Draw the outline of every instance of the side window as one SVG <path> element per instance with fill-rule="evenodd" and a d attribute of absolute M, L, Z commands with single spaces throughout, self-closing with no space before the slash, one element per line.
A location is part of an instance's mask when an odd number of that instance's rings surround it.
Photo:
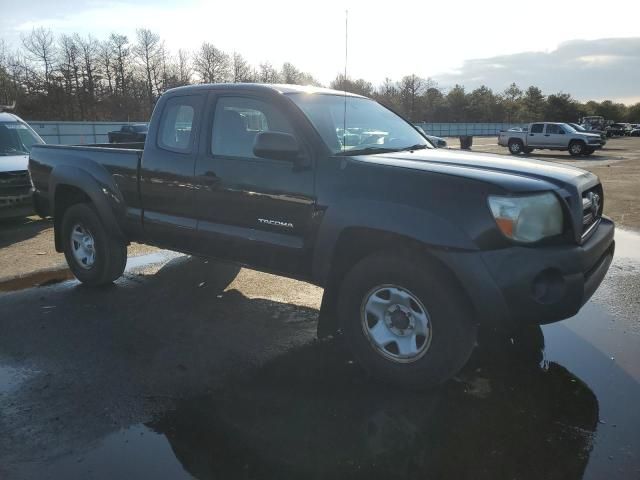
<path fill-rule="evenodd" d="M 536 124 L 533 124 L 531 128 L 531 133 L 541 133 L 543 132 L 544 124 L 540 123 Z"/>
<path fill-rule="evenodd" d="M 547 124 L 547 128 L 546 133 L 549 134 L 559 134 L 560 132 L 560 128 L 558 125 L 554 124 Z"/>
<path fill-rule="evenodd" d="M 174 97 L 167 101 L 162 116 L 158 134 L 158 146 L 165 149 L 182 153 L 187 153 L 191 151 L 192 139 L 193 132 L 192 128 L 194 120 L 195 110 L 194 106 L 195 102 L 194 97 Z"/>
<path fill-rule="evenodd" d="M 282 132 L 292 134 L 294 133 L 292 126 L 282 113 L 274 106 L 266 102 L 256 99 L 240 97 L 222 97 L 217 100 L 214 115 L 211 151 L 214 155 L 236 156 L 247 158 L 257 158 L 253 153 L 253 147 L 255 139 L 258 133 L 268 131 Z"/>

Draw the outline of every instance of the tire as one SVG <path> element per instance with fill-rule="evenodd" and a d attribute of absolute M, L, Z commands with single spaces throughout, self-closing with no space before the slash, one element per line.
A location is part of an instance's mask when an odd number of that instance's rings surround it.
<path fill-rule="evenodd" d="M 584 156 L 588 156 L 594 153 L 595 151 L 595 149 L 591 148 L 587 148 L 583 151 L 582 155 Z"/>
<path fill-rule="evenodd" d="M 579 156 L 583 154 L 586 148 L 586 145 L 581 141 L 571 141 L 568 147 L 568 150 L 571 156 Z"/>
<path fill-rule="evenodd" d="M 348 272 L 340 287 L 338 303 L 338 314 L 345 341 L 355 357 L 368 373 L 378 380 L 410 389 L 425 389 L 439 385 L 454 376 L 467 362 L 476 343 L 476 327 L 466 301 L 461 301 L 461 294 L 440 268 L 420 259 L 418 255 L 401 255 L 390 252 L 382 252 L 365 258 Z M 405 324 L 415 321 L 417 326 L 421 310 L 428 320 L 428 335 L 414 335 L 419 330 Z M 392 340 L 383 347 L 376 345 L 373 332 L 378 325 L 385 330 L 385 337 Z M 367 312 L 369 299 L 375 299 L 373 305 L 385 312 L 385 320 Z M 402 358 L 399 341 L 416 347 L 413 355 Z M 411 310 L 411 318 L 404 316 L 394 317 L 401 305 L 406 310 Z M 407 295 L 411 297 L 410 302 L 394 303 L 395 295 Z M 398 318 L 406 323 L 400 326 L 394 323 Z M 384 290 L 390 290 L 386 301 Z"/>
<path fill-rule="evenodd" d="M 523 151 L 524 151 L 525 154 L 529 154 L 533 152 L 534 148 L 529 147 L 525 147 Z"/>
<path fill-rule="evenodd" d="M 522 141 L 520 140 L 509 140 L 508 145 L 509 152 L 514 155 L 517 155 L 523 152 L 524 147 Z"/>
<path fill-rule="evenodd" d="M 65 257 L 70 268 L 75 277 L 83 283 L 92 286 L 97 286 L 109 284 L 121 276 L 126 265 L 127 255 L 127 246 L 121 241 L 112 237 L 104 227 L 96 210 L 91 204 L 82 203 L 71 206 L 65 211 L 61 226 L 61 233 Z"/>

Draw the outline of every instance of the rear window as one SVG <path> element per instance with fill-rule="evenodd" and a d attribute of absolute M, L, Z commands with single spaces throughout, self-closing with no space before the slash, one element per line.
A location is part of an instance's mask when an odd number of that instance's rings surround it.
<path fill-rule="evenodd" d="M 164 108 L 159 128 L 158 141 L 158 146 L 161 148 L 181 153 L 187 153 L 191 152 L 194 128 L 194 121 L 196 110 L 196 102 L 198 97 L 192 96 L 185 96 L 183 97 L 174 97 L 168 100 Z"/>
<path fill-rule="evenodd" d="M 540 124 L 533 124 L 531 128 L 531 133 L 541 133 L 543 132 L 544 124 L 538 123 Z"/>

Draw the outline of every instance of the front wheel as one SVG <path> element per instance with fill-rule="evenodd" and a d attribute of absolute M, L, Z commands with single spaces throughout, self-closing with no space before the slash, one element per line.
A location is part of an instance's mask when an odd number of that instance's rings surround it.
<path fill-rule="evenodd" d="M 571 156 L 578 156 L 583 154 L 586 149 L 585 144 L 581 141 L 574 141 L 569 144 L 569 145 L 568 149 Z"/>
<path fill-rule="evenodd" d="M 588 156 L 594 153 L 595 151 L 595 149 L 593 148 L 586 148 L 583 152 L 582 154 L 585 156 Z"/>
<path fill-rule="evenodd" d="M 418 255 L 407 256 L 386 252 L 367 257 L 356 265 L 343 280 L 339 294 L 338 311 L 345 338 L 355 357 L 372 376 L 385 382 L 413 389 L 422 389 L 437 386 L 455 375 L 466 363 L 474 347 L 476 338 L 476 327 L 463 294 L 452 282 L 447 281 L 440 268 L 422 260 Z"/>
<path fill-rule="evenodd" d="M 98 214 L 92 205 L 83 203 L 73 205 L 66 210 L 62 221 L 61 232 L 64 248 L 64 253 L 69 267 L 76 278 L 82 282 L 91 286 L 97 286 L 110 283 L 121 276 L 125 268 L 127 257 L 127 247 L 123 242 L 111 236 L 102 223 Z"/>

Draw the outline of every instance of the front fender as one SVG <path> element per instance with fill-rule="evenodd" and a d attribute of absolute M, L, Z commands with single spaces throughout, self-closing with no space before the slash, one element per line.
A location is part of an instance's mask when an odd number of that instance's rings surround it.
<path fill-rule="evenodd" d="M 108 171 L 91 160 L 87 160 L 81 167 L 76 165 L 58 165 L 51 172 L 48 191 L 51 210 L 55 217 L 56 207 L 56 190 L 62 185 L 75 187 L 90 198 L 107 230 L 119 239 L 126 240 L 121 226 L 125 216 L 125 206 L 123 196 Z"/>
<path fill-rule="evenodd" d="M 321 285 L 325 284 L 331 269 L 331 260 L 341 234 L 346 228 L 359 227 L 400 235 L 419 242 L 429 248 L 435 249 L 473 251 L 478 249 L 469 236 L 459 227 L 447 220 L 420 208 L 388 202 L 355 199 L 347 202 L 341 202 L 340 208 L 327 209 L 320 224 L 312 262 L 313 279 Z"/>

